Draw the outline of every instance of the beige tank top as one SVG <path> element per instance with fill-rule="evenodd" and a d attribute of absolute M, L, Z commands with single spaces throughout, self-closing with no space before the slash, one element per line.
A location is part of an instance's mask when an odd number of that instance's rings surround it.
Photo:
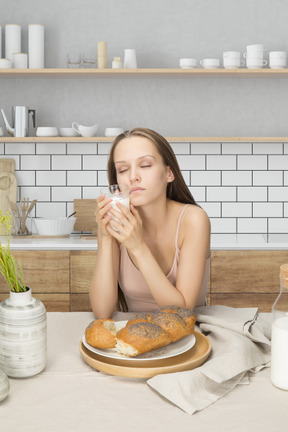
<path fill-rule="evenodd" d="M 126 248 L 120 245 L 120 259 L 119 284 L 123 292 L 130 312 L 152 312 L 158 310 L 159 306 L 152 295 L 140 272 L 131 260 Z M 178 220 L 175 239 L 175 253 L 173 263 L 170 271 L 166 276 L 171 283 L 176 287 L 176 278 L 179 259 L 180 255 L 180 251 L 178 247 L 178 239 L 180 223 L 185 210 L 189 204 L 188 204 L 183 207 Z M 210 258 L 207 258 L 206 262 L 204 278 L 203 279 L 201 288 L 195 306 L 205 305 L 206 299 L 206 294 L 208 286 L 210 263 Z"/>

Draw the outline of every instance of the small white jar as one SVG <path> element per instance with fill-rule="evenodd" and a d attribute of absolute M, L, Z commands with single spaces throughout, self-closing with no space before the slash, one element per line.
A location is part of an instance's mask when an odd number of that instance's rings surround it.
<path fill-rule="evenodd" d="M 122 62 L 120 57 L 114 57 L 114 60 L 112 62 L 112 69 L 121 69 L 122 67 Z"/>

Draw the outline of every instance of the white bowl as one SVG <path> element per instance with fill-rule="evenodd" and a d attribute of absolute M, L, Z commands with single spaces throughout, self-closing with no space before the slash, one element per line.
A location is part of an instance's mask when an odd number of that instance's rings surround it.
<path fill-rule="evenodd" d="M 41 218 L 33 218 L 34 223 L 36 228 L 39 235 L 51 236 L 68 235 L 72 233 L 73 231 L 76 220 L 77 219 L 73 217 L 68 218 L 70 219 L 64 218 L 51 219 Z"/>
<path fill-rule="evenodd" d="M 184 59 L 180 59 L 180 68 L 184 69 L 188 69 L 195 68 L 197 63 L 197 60 L 192 58 L 182 58 Z"/>
<path fill-rule="evenodd" d="M 78 134 L 72 127 L 68 127 L 64 128 L 60 128 L 59 131 L 59 135 L 62 137 L 74 137 L 79 136 L 79 132 Z"/>
<path fill-rule="evenodd" d="M 36 131 L 36 136 L 41 137 L 54 137 L 58 136 L 58 129 L 55 127 L 38 127 Z"/>
<path fill-rule="evenodd" d="M 115 137 L 124 132 L 124 130 L 123 128 L 109 127 L 110 128 L 106 128 L 104 134 L 105 132 L 105 137 Z"/>

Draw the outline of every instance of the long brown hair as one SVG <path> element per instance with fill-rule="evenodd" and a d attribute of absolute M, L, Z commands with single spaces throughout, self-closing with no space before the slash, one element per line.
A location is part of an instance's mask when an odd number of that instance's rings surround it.
<path fill-rule="evenodd" d="M 117 178 L 114 160 L 114 154 L 116 146 L 121 140 L 135 136 L 143 137 L 149 139 L 154 145 L 161 156 L 164 164 L 170 168 L 174 176 L 174 181 L 167 184 L 166 197 L 172 200 L 183 203 L 197 205 L 183 178 L 178 162 L 172 148 L 166 139 L 156 132 L 150 129 L 138 127 L 124 132 L 116 137 L 112 145 L 109 156 L 107 170 L 108 168 L 108 178 L 109 184 L 117 184 Z"/>
<path fill-rule="evenodd" d="M 124 132 L 116 137 L 112 145 L 109 156 L 107 169 L 108 171 L 108 178 L 109 184 L 117 184 L 117 176 L 115 167 L 114 156 L 115 149 L 117 145 L 121 140 L 135 136 L 146 138 L 152 142 L 161 156 L 163 161 L 164 165 L 169 166 L 174 176 L 174 181 L 167 183 L 166 194 L 167 198 L 181 203 L 197 205 L 183 178 L 178 162 L 172 148 L 166 139 L 156 132 L 150 129 L 138 127 Z M 117 308 L 118 310 L 128 312 L 128 307 L 123 292 L 118 283 L 118 301 Z"/>

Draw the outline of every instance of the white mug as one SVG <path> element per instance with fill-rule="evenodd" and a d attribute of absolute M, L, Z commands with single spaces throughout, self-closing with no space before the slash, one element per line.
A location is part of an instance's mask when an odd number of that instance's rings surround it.
<path fill-rule="evenodd" d="M 4 131 L 2 127 L 0 127 L 0 137 L 4 136 Z"/>
<path fill-rule="evenodd" d="M 136 53 L 135 49 L 125 49 L 124 52 L 124 63 L 123 67 L 129 69 L 135 69 L 137 68 L 137 64 Z"/>
<path fill-rule="evenodd" d="M 12 67 L 12 61 L 9 59 L 4 58 L 0 58 L 0 69 L 8 69 Z"/>
<path fill-rule="evenodd" d="M 262 51 L 249 51 L 251 52 L 247 52 L 242 55 L 247 59 L 258 59 L 263 60 L 264 56 L 264 52 Z"/>
<path fill-rule="evenodd" d="M 180 68 L 184 69 L 188 69 L 195 68 L 197 64 L 197 60 L 192 58 L 182 58 L 184 59 L 180 59 Z"/>
<path fill-rule="evenodd" d="M 20 69 L 27 69 L 28 65 L 28 57 L 27 53 L 13 53 L 12 56 L 12 60 L 13 68 Z"/>
<path fill-rule="evenodd" d="M 218 59 L 204 59 L 200 61 L 200 63 L 205 69 L 218 68 L 220 65 L 220 60 Z"/>
<path fill-rule="evenodd" d="M 267 65 L 267 61 L 266 60 L 256 59 L 247 59 L 246 64 L 247 68 L 250 69 L 254 69 L 261 68 L 265 65 Z"/>
<path fill-rule="evenodd" d="M 286 52 L 284 51 L 272 51 L 270 52 L 269 53 L 269 59 L 282 59 L 286 60 Z"/>
<path fill-rule="evenodd" d="M 246 51 L 250 53 L 250 52 L 259 51 L 266 51 L 266 47 L 262 44 L 256 44 L 252 45 L 247 45 L 246 47 Z"/>
<path fill-rule="evenodd" d="M 227 52 L 223 52 L 223 59 L 240 59 L 240 52 L 236 51 L 225 51 Z"/>
<path fill-rule="evenodd" d="M 226 69 L 230 69 L 239 68 L 240 66 L 244 66 L 245 62 L 242 60 L 235 58 L 224 58 L 223 63 L 223 67 Z"/>

